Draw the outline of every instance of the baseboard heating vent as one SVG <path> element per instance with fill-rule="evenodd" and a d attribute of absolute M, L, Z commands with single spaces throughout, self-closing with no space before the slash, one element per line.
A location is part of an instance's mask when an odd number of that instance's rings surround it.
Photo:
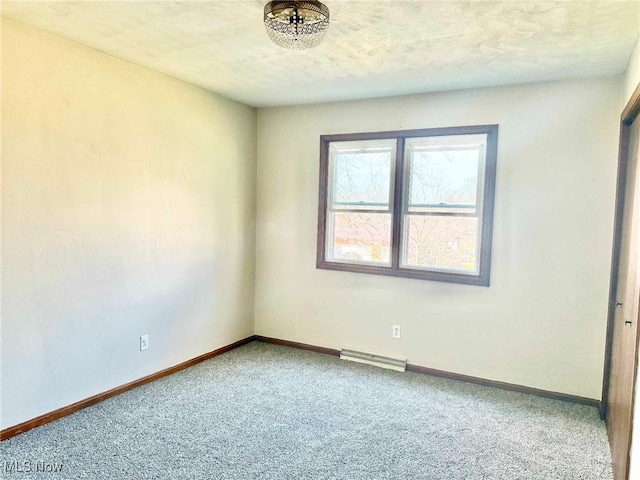
<path fill-rule="evenodd" d="M 343 348 L 340 354 L 341 359 L 375 366 L 402 372 L 406 371 L 406 359 L 389 357 L 351 349 Z"/>

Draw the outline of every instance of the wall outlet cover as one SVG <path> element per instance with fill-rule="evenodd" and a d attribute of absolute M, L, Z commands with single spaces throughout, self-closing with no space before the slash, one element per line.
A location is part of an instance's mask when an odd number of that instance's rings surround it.
<path fill-rule="evenodd" d="M 400 326 L 398 325 L 393 325 L 392 328 L 392 336 L 393 338 L 397 338 L 399 339 L 401 335 L 400 334 Z"/>
<path fill-rule="evenodd" d="M 140 351 L 144 351 L 144 350 L 148 349 L 149 345 L 149 335 L 147 334 L 140 336 Z"/>

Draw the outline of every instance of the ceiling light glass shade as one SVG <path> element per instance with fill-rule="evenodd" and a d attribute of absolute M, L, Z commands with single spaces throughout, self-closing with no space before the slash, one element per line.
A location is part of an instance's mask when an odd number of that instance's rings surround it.
<path fill-rule="evenodd" d="M 320 44 L 329 26 L 329 9 L 323 4 L 317 0 L 299 1 L 291 0 L 287 1 L 281 0 L 268 2 L 264 9 L 264 21 L 267 32 L 272 41 L 279 46 L 290 49 L 305 49 L 315 47 Z"/>

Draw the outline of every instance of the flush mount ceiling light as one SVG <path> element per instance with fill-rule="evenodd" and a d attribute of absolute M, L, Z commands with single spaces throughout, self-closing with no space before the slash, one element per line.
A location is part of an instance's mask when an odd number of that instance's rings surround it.
<path fill-rule="evenodd" d="M 313 0 L 301 1 L 291 0 L 287 1 L 279 0 L 268 2 L 264 9 L 264 22 L 268 35 L 275 44 L 288 49 L 306 49 L 318 46 L 322 40 L 329 26 L 329 9 L 319 1 Z"/>

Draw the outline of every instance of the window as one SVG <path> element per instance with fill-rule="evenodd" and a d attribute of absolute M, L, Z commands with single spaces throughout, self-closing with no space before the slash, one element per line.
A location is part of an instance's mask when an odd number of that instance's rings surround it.
<path fill-rule="evenodd" d="M 498 125 L 491 125 L 374 133 L 330 135 L 321 136 L 320 179 L 317 268 L 415 278 L 485 286 L 489 286 L 493 207 L 496 165 Z"/>

